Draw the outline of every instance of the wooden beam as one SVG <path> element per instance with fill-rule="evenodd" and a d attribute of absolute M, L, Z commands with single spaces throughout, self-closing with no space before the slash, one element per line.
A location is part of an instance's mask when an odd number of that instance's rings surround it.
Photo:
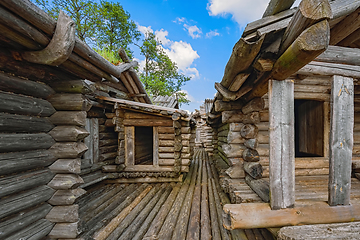
<path fill-rule="evenodd" d="M 271 80 L 269 83 L 269 125 L 270 147 L 270 153 L 269 157 L 270 165 L 270 177 L 271 209 L 277 209 L 293 207 L 295 202 L 295 165 L 294 132 L 294 82 L 290 80 L 281 81 Z"/>
<path fill-rule="evenodd" d="M 297 74 L 306 75 L 316 75 L 329 76 L 338 75 L 348 77 L 356 78 L 360 78 L 360 67 L 358 66 L 342 64 L 333 63 L 321 62 L 313 61 L 308 64 L 300 69 L 297 73 Z"/>
<path fill-rule="evenodd" d="M 333 46 L 329 45 L 331 46 L 328 46 L 327 50 L 325 51 L 316 58 L 315 61 L 320 62 L 332 63 L 339 64 L 353 65 L 360 66 L 360 60 L 358 56 L 360 55 L 360 49 L 356 48 Z"/>
<path fill-rule="evenodd" d="M 125 165 L 128 166 L 134 166 L 135 164 L 135 128 L 133 127 L 127 127 L 129 126 L 125 127 Z"/>
<path fill-rule="evenodd" d="M 330 45 L 335 45 L 346 38 L 360 27 L 360 9 L 357 9 L 357 10 L 353 12 L 348 16 L 340 22 L 334 26 L 331 30 L 330 39 Z"/>
<path fill-rule="evenodd" d="M 332 207 L 327 204 L 327 202 L 315 201 L 297 201 L 295 207 L 273 211 L 270 207 L 268 203 L 251 203 L 231 204 L 227 204 L 223 207 L 224 213 L 224 227 L 229 230 L 236 229 L 264 228 L 273 227 L 280 227 L 292 225 L 319 224 L 337 223 L 344 222 L 360 221 L 360 204 L 355 200 L 351 205 Z"/>
<path fill-rule="evenodd" d="M 296 1 L 294 0 L 271 0 L 268 5 L 263 15 L 263 18 L 269 16 L 274 15 L 283 11 L 286 10 L 290 9 L 293 4 Z"/>
<path fill-rule="evenodd" d="M 314 24 L 323 20 L 328 20 L 332 18 L 332 12 L 331 7 L 328 0 L 302 0 L 299 5 L 298 9 L 287 27 L 283 36 L 282 43 L 280 50 L 281 55 L 294 41 L 303 31 Z"/>
<path fill-rule="evenodd" d="M 53 36 L 50 42 L 45 49 L 38 51 L 32 51 L 23 53 L 22 57 L 26 60 L 33 63 L 44 64 L 48 65 L 57 66 L 61 64 L 66 61 L 72 52 L 75 45 L 75 25 L 74 21 L 61 10 L 60 10 L 54 35 Z"/>
<path fill-rule="evenodd" d="M 280 57 L 275 63 L 272 73 L 272 78 L 278 80 L 283 80 L 291 75 L 311 61 L 323 52 L 324 52 L 329 44 L 330 28 L 327 19 L 313 25 L 300 34 L 300 35 L 287 49 Z"/>
<path fill-rule="evenodd" d="M 331 96 L 332 107 L 331 116 L 331 124 L 329 150 L 329 161 L 330 165 L 329 174 L 329 205 L 333 206 L 340 205 L 346 205 L 350 204 L 351 178 L 351 166 L 352 160 L 353 138 L 354 112 L 354 87 L 352 78 L 337 76 L 333 77 Z"/>

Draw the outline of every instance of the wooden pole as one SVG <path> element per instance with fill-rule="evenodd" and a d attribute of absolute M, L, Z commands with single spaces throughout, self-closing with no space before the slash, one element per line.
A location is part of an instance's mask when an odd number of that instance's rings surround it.
<path fill-rule="evenodd" d="M 294 82 L 290 80 L 281 81 L 271 80 L 269 83 L 269 124 L 270 146 L 270 154 L 269 158 L 270 162 L 270 189 L 271 209 L 277 209 L 293 207 L 295 202 L 295 161 L 294 138 Z"/>
<path fill-rule="evenodd" d="M 329 161 L 330 165 L 329 174 L 329 205 L 333 206 L 338 205 L 346 205 L 350 204 L 351 176 L 352 151 L 353 145 L 354 106 L 354 89 L 353 80 L 354 79 L 340 76 L 334 76 L 333 79 L 331 95 L 332 104 L 330 137 L 329 152 Z"/>
<path fill-rule="evenodd" d="M 296 0 L 271 0 L 268 5 L 263 15 L 263 18 L 269 16 L 274 15 L 283 11 L 291 8 L 291 7 L 295 1 Z"/>

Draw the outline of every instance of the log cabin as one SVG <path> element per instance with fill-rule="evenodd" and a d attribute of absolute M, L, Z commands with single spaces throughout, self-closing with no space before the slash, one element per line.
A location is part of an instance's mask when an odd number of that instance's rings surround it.
<path fill-rule="evenodd" d="M 173 201 L 168 201 L 167 206 L 175 201 L 180 188 L 179 183 L 171 186 L 170 182 L 183 182 L 182 173 L 189 172 L 189 165 L 194 152 L 195 130 L 188 113 L 182 110 L 153 105 L 134 69 L 138 63 L 129 59 L 124 50 L 118 50 L 123 63 L 116 66 L 107 61 L 91 48 L 75 36 L 75 23 L 62 11 L 56 21 L 28 0 L 7 0 L 0 2 L 0 178 L 0 239 L 94 239 L 97 232 L 96 239 L 113 239 L 121 234 L 117 229 L 112 235 L 103 237 L 110 234 L 108 223 L 115 230 L 113 222 L 120 224 L 120 217 L 130 213 L 135 217 L 145 206 L 148 212 L 157 204 L 157 211 L 170 195 Z M 137 219 L 131 227 L 139 224 Z M 143 231 L 139 239 L 147 232 Z M 132 236 L 128 232 L 123 236 Z M 145 220 L 145 213 L 140 216 Z"/>
<path fill-rule="evenodd" d="M 218 164 L 221 185 L 225 192 L 229 193 L 232 203 L 224 206 L 224 222 L 227 229 L 268 228 L 275 233 L 277 228 L 292 225 L 317 224 L 327 224 L 322 229 L 337 229 L 342 228 L 331 223 L 342 223 L 346 230 L 360 225 L 347 223 L 360 220 L 360 188 L 358 139 L 359 119 L 358 99 L 359 91 L 358 84 L 360 65 L 358 61 L 360 54 L 359 16 L 360 1 L 332 0 L 302 0 L 297 8 L 290 8 L 294 1 L 271 0 L 262 18 L 247 25 L 240 40 L 236 43 L 226 67 L 221 82 L 214 84 L 217 91 L 212 107 L 207 111 L 207 122 L 217 134 L 213 139 L 217 146 L 214 152 L 214 157 Z M 310 228 L 298 226 L 290 228 L 282 228 L 278 235 L 279 239 L 296 239 L 307 232 Z M 338 238 L 358 236 L 356 231 L 351 231 L 342 235 Z M 323 232 L 320 227 L 312 226 L 313 231 Z M 316 239 L 311 234 L 307 234 L 307 239 Z"/>

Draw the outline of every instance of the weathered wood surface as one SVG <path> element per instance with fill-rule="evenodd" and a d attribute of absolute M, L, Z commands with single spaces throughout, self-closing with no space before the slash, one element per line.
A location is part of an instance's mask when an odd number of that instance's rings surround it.
<path fill-rule="evenodd" d="M 86 111 L 58 111 L 52 115 L 49 119 L 53 124 L 58 125 L 66 125 L 85 126 L 86 124 Z"/>
<path fill-rule="evenodd" d="M 332 12 L 331 7 L 328 0 L 302 0 L 297 10 L 291 20 L 283 36 L 283 39 L 280 51 L 282 54 L 294 41 L 303 31 L 314 24 L 323 20 L 328 20 L 332 18 Z"/>
<path fill-rule="evenodd" d="M 242 109 L 243 114 L 247 114 L 253 112 L 255 112 L 263 110 L 265 106 L 265 102 L 263 98 L 255 98 L 245 105 Z"/>
<path fill-rule="evenodd" d="M 269 16 L 274 15 L 283 11 L 290 9 L 293 4 L 296 1 L 294 0 L 271 0 L 268 5 L 263 15 L 263 18 Z"/>
<path fill-rule="evenodd" d="M 347 47 L 335 46 L 329 45 L 326 51 L 319 55 L 315 60 L 315 61 L 331 63 L 344 64 L 351 65 L 355 65 L 359 66 L 360 64 L 360 59 L 357 57 L 360 53 L 360 49 Z"/>
<path fill-rule="evenodd" d="M 224 218 L 224 227 L 228 229 L 235 229 L 242 228 L 246 229 L 251 228 L 258 228 L 277 227 L 308 224 L 323 224 L 356 221 L 360 220 L 360 204 L 354 201 L 351 205 L 332 207 L 327 204 L 327 202 L 321 201 L 297 201 L 294 208 L 288 208 L 275 211 L 271 209 L 268 203 L 253 203 L 231 204 L 226 204 L 223 209 L 225 213 Z M 258 216 L 258 212 L 262 213 L 261 219 Z"/>
<path fill-rule="evenodd" d="M 75 142 L 83 139 L 89 135 L 89 133 L 86 129 L 76 126 L 56 126 L 56 127 L 52 129 L 49 133 L 49 135 L 53 137 L 57 142 L 70 142 L 74 141 Z"/>
<path fill-rule="evenodd" d="M 20 133 L 47 132 L 51 130 L 54 126 L 47 118 L 43 118 L 32 116 L 25 116 L 12 114 L 0 113 L 0 131 L 3 132 L 15 132 Z"/>
<path fill-rule="evenodd" d="M 353 79 L 339 76 L 334 76 L 333 81 L 331 95 L 332 102 L 330 138 L 329 149 L 329 161 L 330 165 L 329 172 L 329 205 L 333 206 L 338 205 L 346 205 L 350 204 L 351 174 L 351 163 L 352 159 L 353 137 L 354 113 L 353 106 L 354 108 L 354 90 Z"/>
<path fill-rule="evenodd" d="M 245 172 L 249 174 L 249 176 L 250 176 L 255 179 L 260 179 L 262 176 L 263 168 L 262 170 L 262 165 L 258 162 L 244 162 L 244 168 Z"/>
<path fill-rule="evenodd" d="M 46 201 L 52 196 L 55 191 L 49 187 L 47 186 L 42 186 L 23 192 L 13 196 L 6 198 L 0 200 L 0 218 L 2 218 L 18 212 Z"/>
<path fill-rule="evenodd" d="M 295 169 L 294 126 L 294 83 L 288 80 L 280 81 L 272 80 L 269 84 L 269 124 L 270 146 L 270 177 L 271 209 L 277 209 L 286 208 L 294 206 L 295 202 Z"/>
<path fill-rule="evenodd" d="M 21 55 L 24 59 L 30 62 L 55 66 L 59 65 L 66 61 L 72 52 L 75 44 L 75 24 L 73 20 L 62 11 L 60 10 L 54 34 L 50 42 L 45 49 L 38 51 L 33 51 L 25 52 Z"/>
<path fill-rule="evenodd" d="M 24 151 L 40 149 L 47 149 L 51 147 L 55 142 L 53 138 L 49 135 L 44 133 L 39 133 L 35 134 L 0 134 L 0 152 L 9 152 Z"/>
<path fill-rule="evenodd" d="M 306 225 L 302 226 L 282 227 L 278 233 L 278 240 L 288 240 L 305 239 L 303 238 L 310 239 L 332 239 L 330 238 L 337 239 L 358 239 L 359 235 L 360 227 L 359 223 L 356 222 L 352 223 L 348 223 L 328 224 Z"/>
<path fill-rule="evenodd" d="M 301 68 L 297 73 L 297 74 L 306 75 L 311 75 L 309 76 L 316 75 L 329 76 L 338 75 L 348 77 L 359 78 L 360 76 L 360 67 L 358 66 L 350 65 L 335 63 L 320 62 L 312 61 L 307 65 Z"/>
<path fill-rule="evenodd" d="M 89 111 L 92 105 L 88 98 L 81 94 L 73 94 L 63 93 L 61 94 L 56 94 L 51 96 L 48 100 L 54 107 L 56 110 L 73 111 Z"/>
<path fill-rule="evenodd" d="M 49 234 L 48 236 L 51 238 L 64 239 L 68 239 L 70 238 L 75 239 L 78 235 L 80 232 L 78 224 L 78 222 L 74 222 L 76 223 L 57 223 L 53 228 Z"/>
<path fill-rule="evenodd" d="M 35 151 L 16 152 L 8 153 L 4 153 L 0 154 L 0 160 L 1 166 L 0 171 L 0 175 L 10 174 L 12 173 L 19 172 L 31 169 L 48 166 L 52 164 L 56 159 L 52 152 L 47 150 L 33 150 Z"/>
<path fill-rule="evenodd" d="M 262 179 L 255 179 L 250 176 L 246 176 L 245 179 L 245 181 L 256 194 L 265 202 L 270 202 L 270 193 L 269 184 L 266 180 Z"/>
<path fill-rule="evenodd" d="M 69 173 L 80 174 L 81 172 L 81 159 L 77 158 L 78 159 L 59 159 L 50 166 L 49 168 L 52 172 L 57 173 Z"/>
<path fill-rule="evenodd" d="M 260 117 L 259 112 L 254 112 L 247 114 L 246 115 L 239 111 L 223 111 L 222 114 L 222 122 L 225 123 L 240 123 L 238 122 L 247 123 L 259 123 L 260 121 Z"/>
<path fill-rule="evenodd" d="M 332 28 L 331 33 L 330 43 L 331 45 L 335 45 L 348 36 L 360 27 L 359 14 L 360 10 L 358 8 L 357 10 L 353 12 L 342 20 L 342 21 L 337 24 Z"/>
<path fill-rule="evenodd" d="M 35 239 L 36 238 L 41 239 L 47 236 L 47 235 L 51 230 L 54 225 L 54 224 L 45 219 L 41 219 L 37 221 L 22 229 L 14 234 L 10 237 L 6 238 L 10 240 L 24 239 L 30 236 Z"/>
<path fill-rule="evenodd" d="M 78 158 L 82 156 L 84 152 L 88 149 L 86 145 L 84 143 L 78 142 L 63 142 L 61 143 L 55 143 L 50 149 L 53 154 L 58 158 L 65 159 Z"/>
<path fill-rule="evenodd" d="M 45 185 L 52 179 L 54 175 L 51 171 L 47 170 L 39 170 L 37 171 L 19 174 L 14 176 L 14 175 L 8 177 L 4 177 L 0 179 L 0 198 L 5 196 L 25 190 L 29 189 L 43 185 Z"/>
<path fill-rule="evenodd" d="M 45 117 L 52 115 L 55 111 L 54 107 L 46 100 L 13 94 L 12 93 L 0 92 L 0 102 L 2 103 L 0 106 L 0 111 L 17 114 L 30 115 Z"/>
<path fill-rule="evenodd" d="M 0 237 L 2 238 L 11 237 L 9 236 L 14 237 L 15 234 L 24 228 L 24 226 L 27 226 L 34 222 L 35 222 L 40 219 L 43 219 L 50 210 L 52 208 L 49 204 L 45 203 L 44 203 L 39 206 L 35 208 L 21 212 L 11 218 L 0 223 Z M 40 229 L 37 230 L 40 231 Z"/>
<path fill-rule="evenodd" d="M 47 85 L 46 84 L 24 79 L 6 74 L 0 72 L 0 88 L 2 91 L 6 91 L 20 94 L 32 96 L 34 97 L 46 99 L 46 98 L 55 93 L 55 92 L 52 88 Z"/>
<path fill-rule="evenodd" d="M 228 102 L 223 101 L 219 100 L 216 100 L 214 103 L 215 111 L 218 112 L 234 110 L 241 110 L 241 109 L 243 105 L 242 101 Z"/>
<path fill-rule="evenodd" d="M 46 218 L 48 220 L 54 223 L 57 222 L 75 222 L 79 220 L 79 214 L 78 212 L 79 206 L 75 204 L 76 205 L 62 206 L 54 206 L 47 215 Z"/>
<path fill-rule="evenodd" d="M 58 174 L 47 184 L 52 188 L 58 190 L 64 190 L 77 188 L 79 186 L 84 183 L 84 181 L 80 176 L 73 174 Z"/>
<path fill-rule="evenodd" d="M 55 205 L 71 205 L 80 197 L 86 193 L 86 191 L 80 188 L 75 188 L 77 189 L 63 190 L 57 190 L 54 194 L 48 201 L 50 204 Z"/>
<path fill-rule="evenodd" d="M 272 73 L 272 78 L 278 80 L 283 80 L 300 69 L 323 52 L 325 51 L 329 44 L 330 34 L 330 28 L 327 19 L 315 24 L 308 28 L 299 35 L 296 39 L 284 52 L 278 59 L 275 63 Z"/>

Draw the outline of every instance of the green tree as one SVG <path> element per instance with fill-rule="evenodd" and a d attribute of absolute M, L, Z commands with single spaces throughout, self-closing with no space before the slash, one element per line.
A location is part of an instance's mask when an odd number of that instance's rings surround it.
<path fill-rule="evenodd" d="M 149 95 L 153 97 L 160 96 L 169 95 L 167 96 L 174 95 L 177 97 L 179 104 L 191 102 L 186 98 L 186 93 L 181 92 L 181 87 L 185 85 L 186 82 L 190 80 L 190 78 L 179 72 L 177 65 L 168 57 L 164 49 L 161 44 L 156 38 L 155 34 L 151 32 L 147 32 L 140 48 L 141 53 L 145 58 L 145 64 L 143 72 L 140 73 L 140 78 L 144 85 Z"/>

